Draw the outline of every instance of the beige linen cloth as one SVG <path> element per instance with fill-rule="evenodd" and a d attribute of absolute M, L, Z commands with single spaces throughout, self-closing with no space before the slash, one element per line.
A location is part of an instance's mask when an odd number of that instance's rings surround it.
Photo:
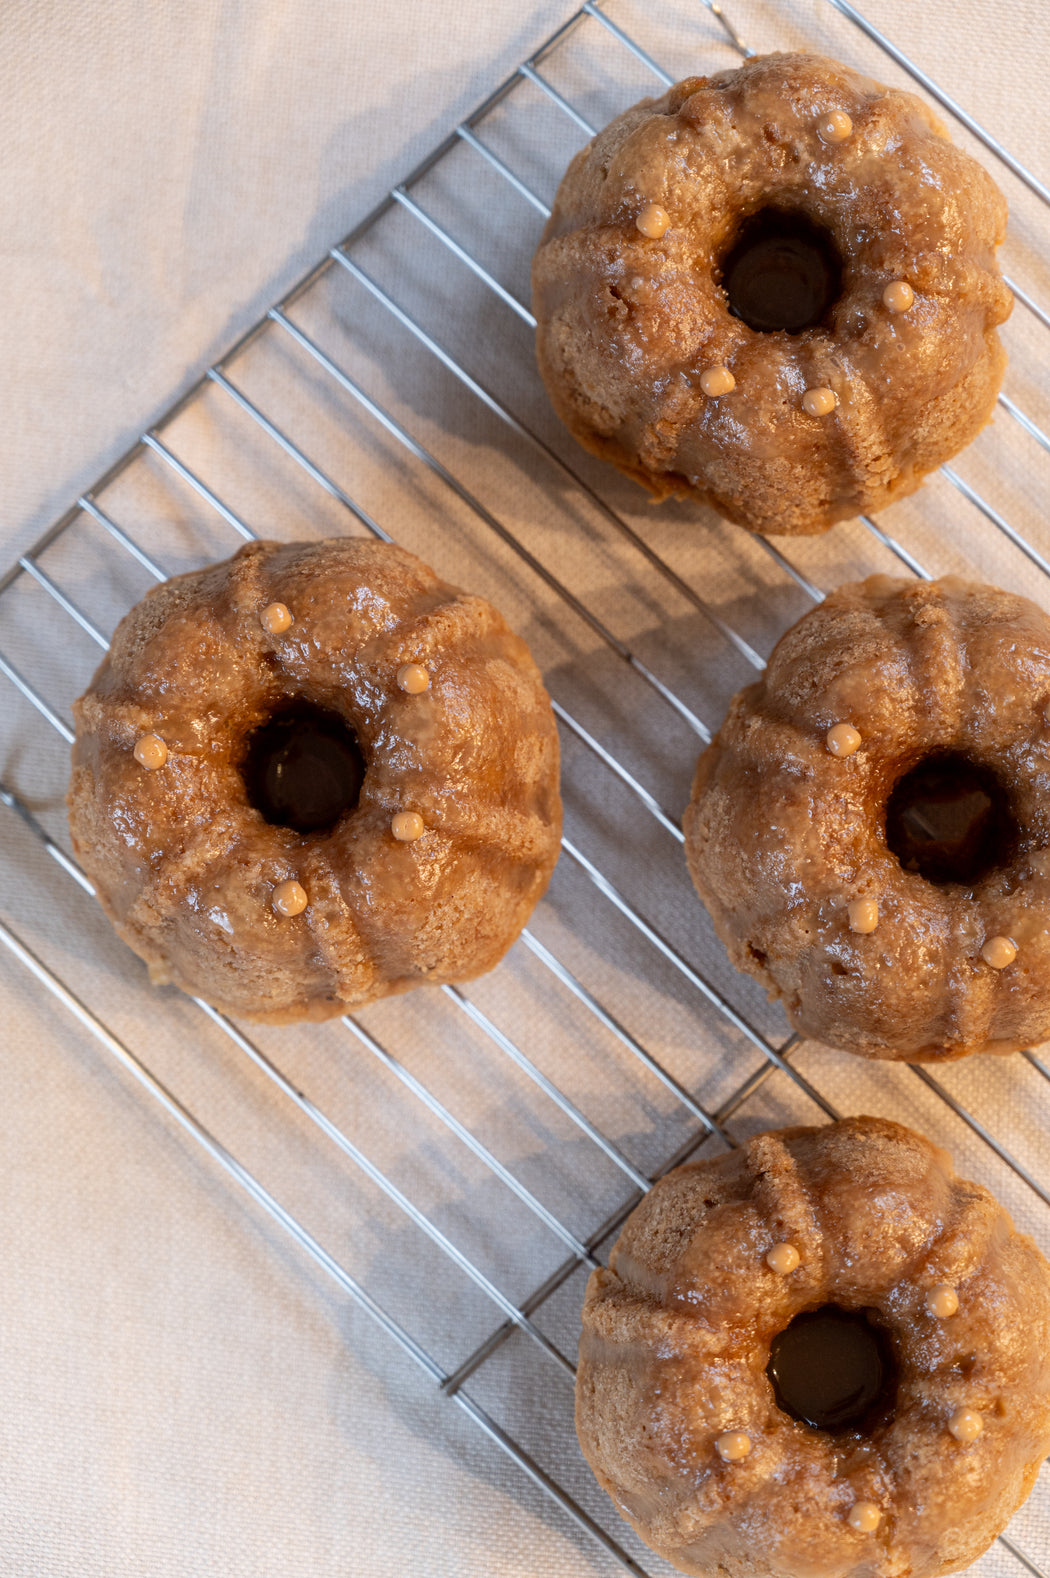
<path fill-rule="evenodd" d="M 401 1578 L 568 1578 L 621 1572 L 620 1562 L 516 1464 L 119 1069 L 95 1035 L 0 949 L 4 1098 L 0 1105 L 0 1573 L 26 1578 Z M 708 1111 L 727 1101 L 787 1033 L 782 1018 L 730 970 L 690 892 L 677 846 L 633 792 L 565 731 L 567 830 L 574 844 L 755 1029 L 735 1029 L 567 856 L 524 944 L 461 1002 L 427 991 L 361 1015 L 369 1041 L 338 1025 L 253 1039 L 357 1149 L 341 1153 L 219 1027 L 174 992 L 150 993 L 139 966 L 23 823 L 0 807 L 1 917 L 178 1095 L 449 1375 L 504 1318 L 480 1278 L 518 1306 L 699 1129 L 687 1106 L 546 965 L 548 949 Z M 8 2 L 2 15 L 3 268 L 0 565 L 5 567 L 267 308 L 570 14 L 557 0 L 308 5 L 302 0 Z M 278 323 L 227 370 L 231 381 L 379 523 L 451 577 L 495 598 L 530 641 L 557 699 L 675 817 L 681 812 L 699 739 L 608 644 L 610 631 L 710 726 L 754 668 L 533 442 L 476 399 L 361 279 L 335 266 L 289 312 L 290 321 L 462 482 L 458 495 Z M 528 328 L 520 316 L 404 207 L 386 216 L 353 252 L 355 265 L 590 484 L 760 655 L 809 604 L 804 585 L 742 533 L 676 505 L 657 513 L 558 434 L 530 367 Z M 217 387 L 163 432 L 164 444 L 223 498 L 224 519 L 157 454 L 133 467 L 99 502 L 167 573 L 236 547 L 232 516 L 282 538 L 364 528 Z M 943 1096 L 906 1069 L 873 1068 L 807 1045 L 796 1064 L 836 1109 L 901 1117 L 951 1146 L 962 1170 L 989 1183 L 1050 1250 L 1048 1080 L 1021 1057 L 939 1070 Z M 866 0 L 865 12 L 1043 179 L 1050 180 L 1044 79 L 1050 28 L 1043 5 Z M 464 1382 L 464 1390 L 646 1570 L 665 1574 L 618 1521 L 577 1456 L 566 1368 L 519 1330 Z M 410 194 L 520 302 L 540 214 L 465 143 Z M 879 522 L 932 572 L 968 571 L 1050 600 L 1043 571 L 942 476 Z M 0 598 L 0 648 L 65 717 L 100 648 L 27 577 Z M 956 470 L 1045 553 L 1048 455 L 1002 410 Z M 151 582 L 147 569 L 84 516 L 40 564 L 103 634 Z M 586 132 L 528 83 L 477 134 L 542 200 Z M 660 84 L 592 17 L 542 72 L 591 125 Z M 893 82 L 902 74 L 823 0 L 725 0 L 752 47 L 818 47 Z M 700 0 L 610 0 L 609 14 L 675 75 L 732 65 L 733 49 Z M 1 773 L 60 842 L 66 746 L 0 678 Z M 891 549 L 854 523 L 813 542 L 779 545 L 816 588 L 900 564 Z M 1050 213 L 1011 176 L 1001 175 L 1014 215 L 1005 263 L 1023 287 L 1050 303 Z M 1006 330 L 1010 397 L 1048 427 L 1047 330 L 1019 306 Z M 727 1123 L 734 1137 L 822 1112 L 780 1072 L 760 1083 Z M 584 1278 L 578 1269 L 535 1315 L 542 1339 L 571 1359 Z M 1050 1495 L 1042 1484 L 1009 1535 L 1035 1564 L 1050 1562 Z M 364 1156 L 472 1265 L 473 1281 L 360 1166 Z M 399 1077 L 416 1079 L 509 1171 L 509 1187 Z M 509 529 L 591 615 L 590 624 L 502 540 L 473 502 Z M 1006 1578 L 1023 1570 L 1001 1543 L 974 1570 Z M 564 1090 L 576 1110 L 560 1109 L 521 1061 Z M 1016 1166 L 989 1147 L 959 1109 L 996 1136 Z"/>

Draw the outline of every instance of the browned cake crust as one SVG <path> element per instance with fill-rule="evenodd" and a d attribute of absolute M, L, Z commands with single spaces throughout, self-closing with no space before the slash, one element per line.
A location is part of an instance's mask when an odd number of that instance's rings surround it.
<path fill-rule="evenodd" d="M 916 488 L 924 475 L 968 443 L 990 417 L 1005 365 L 996 330 L 1012 302 L 993 256 L 1006 224 L 1006 202 L 986 172 L 948 139 L 946 131 L 919 100 L 814 55 L 775 53 L 712 77 L 688 79 L 617 117 L 575 157 L 562 183 L 532 267 L 539 367 L 555 409 L 579 442 L 642 483 L 657 497 L 688 494 L 756 533 L 814 533 L 862 511 L 875 511 Z M 744 219 L 768 206 L 803 214 L 831 233 L 844 263 L 843 289 L 828 323 L 796 333 L 754 331 L 729 312 L 719 273 Z M 838 402 L 830 414 L 808 415 L 801 403 L 806 390 L 831 390 Z M 700 379 L 711 368 L 729 369 L 736 388 L 711 398 Z M 897 281 L 915 292 L 909 310 L 890 311 L 882 293 Z M 836 112 L 852 124 L 843 141 L 825 142 L 819 129 Z M 654 202 L 663 211 L 655 227 L 644 216 Z"/>
<path fill-rule="evenodd" d="M 583 1313 L 576 1418 L 581 1447 L 599 1480 L 643 1539 L 684 1573 L 729 1578 L 928 1578 L 964 1567 L 983 1552 L 1027 1494 L 1050 1445 L 1050 1266 L 985 1188 L 955 1177 L 948 1155 L 920 1135 L 882 1119 L 854 1118 L 818 1129 L 793 1129 L 757 1136 L 739 1151 L 679 1168 L 654 1188 L 628 1220 L 606 1269 L 591 1274 Z M 771 1342 L 800 1312 L 828 1303 L 869 1311 L 889 1334 L 899 1366 L 895 1407 L 870 1433 L 827 1434 L 781 1412 L 766 1374 Z M 797 1251 L 796 1269 L 777 1272 L 765 1256 L 785 1244 Z M 723 1461 L 716 1441 L 736 1456 Z"/>
<path fill-rule="evenodd" d="M 419 983 L 464 980 L 492 968 L 511 944 L 547 885 L 559 849 L 558 737 L 548 697 L 526 647 L 490 604 L 447 585 L 410 553 L 386 544 L 340 539 L 288 545 L 254 542 L 225 562 L 169 581 L 148 594 L 120 623 L 108 655 L 75 709 L 77 732 L 68 807 L 74 848 L 120 936 L 148 962 L 154 981 L 170 981 L 232 1013 L 272 1022 L 326 1018 Z M 251 732 L 291 701 L 340 713 L 356 735 L 367 767 L 358 805 L 324 833 L 304 834 L 268 822 L 249 802 L 239 767 Z M 298 883 L 309 904 L 301 913 L 277 913 L 273 897 L 283 883 Z M 154 734 L 167 749 L 163 765 L 149 771 L 133 755 L 137 742 Z M 420 694 L 402 689 L 398 671 L 409 663 L 426 669 L 429 682 Z M 406 810 L 422 818 L 421 834 L 399 842 L 391 825 Z M 291 627 L 274 634 L 261 617 L 270 604 L 286 605 Z"/>
<path fill-rule="evenodd" d="M 954 1058 L 976 1051 L 1009 1052 L 1050 1037 L 1050 642 L 1050 617 L 1027 598 L 949 577 L 931 584 L 877 577 L 838 589 L 788 631 L 775 648 L 763 679 L 736 695 L 714 743 L 701 755 L 684 823 L 689 870 L 734 965 L 758 977 L 803 1034 L 865 1056 L 927 1060 Z M 972 884 L 931 881 L 902 865 L 887 843 L 886 808 L 893 786 L 922 761 L 947 753 L 989 768 L 1008 797 L 1017 837 L 1004 861 Z M 848 756 L 833 755 L 827 734 L 840 723 L 852 726 L 860 740 Z M 875 905 L 861 916 L 851 905 Z"/>

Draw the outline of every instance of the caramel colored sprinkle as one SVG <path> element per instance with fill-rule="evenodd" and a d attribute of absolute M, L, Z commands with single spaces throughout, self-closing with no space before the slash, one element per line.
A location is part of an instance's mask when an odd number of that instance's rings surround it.
<path fill-rule="evenodd" d="M 398 669 L 396 679 L 400 689 L 409 694 L 419 694 L 427 690 L 430 684 L 430 677 L 428 671 L 423 665 L 416 663 L 408 663 L 403 665 Z"/>
<path fill-rule="evenodd" d="M 307 893 L 297 880 L 290 879 L 280 883 L 274 888 L 272 896 L 272 907 L 275 913 L 284 917 L 294 917 L 300 914 L 306 909 L 309 902 Z"/>
<path fill-rule="evenodd" d="M 850 928 L 854 933 L 867 934 L 875 930 L 879 921 L 878 903 L 873 898 L 861 898 L 853 901 L 848 905 L 847 913 Z"/>
<path fill-rule="evenodd" d="M 395 839 L 402 842 L 409 842 L 414 841 L 421 837 L 425 831 L 425 824 L 423 818 L 418 812 L 410 811 L 401 811 L 394 815 L 391 822 L 391 831 Z"/>
<path fill-rule="evenodd" d="M 951 1416 L 948 1422 L 948 1430 L 955 1439 L 964 1444 L 970 1444 L 979 1436 L 983 1428 L 983 1421 L 980 1415 L 971 1409 L 962 1408 L 955 1411 Z"/>
<path fill-rule="evenodd" d="M 817 132 L 822 141 L 828 144 L 839 144 L 848 139 L 852 132 L 853 126 L 850 116 L 842 110 L 834 110 L 817 122 Z"/>
<path fill-rule="evenodd" d="M 145 734 L 136 742 L 133 753 L 136 761 L 147 770 L 155 770 L 165 765 L 169 754 L 167 744 L 157 734 Z"/>
<path fill-rule="evenodd" d="M 807 415 L 817 417 L 827 416 L 836 409 L 838 401 L 834 391 L 826 387 L 816 387 L 805 391 L 802 397 L 802 406 Z"/>
<path fill-rule="evenodd" d="M 765 1257 L 767 1265 L 775 1272 L 780 1275 L 789 1275 L 799 1266 L 801 1259 L 798 1249 L 791 1243 L 782 1242 L 775 1245 L 769 1250 Z"/>
<path fill-rule="evenodd" d="M 882 300 L 888 311 L 895 314 L 907 312 L 913 306 L 915 298 L 913 288 L 905 280 L 896 280 L 887 285 L 882 294 Z"/>
<path fill-rule="evenodd" d="M 1008 937 L 998 935 L 986 939 L 981 949 L 981 957 L 992 969 L 1001 970 L 1013 963 L 1018 953 L 1017 945 Z"/>
<path fill-rule="evenodd" d="M 831 727 L 826 736 L 826 747 L 832 754 L 839 758 L 852 756 L 862 743 L 862 734 L 849 722 L 841 722 Z"/>
<path fill-rule="evenodd" d="M 957 1313 L 959 1306 L 959 1300 L 956 1290 L 950 1284 L 940 1284 L 933 1287 L 927 1292 L 925 1300 L 927 1311 L 935 1318 L 941 1320 L 949 1318 Z"/>
<path fill-rule="evenodd" d="M 730 1431 L 722 1434 L 716 1439 L 714 1445 L 716 1451 L 723 1461 L 731 1463 L 742 1460 L 750 1453 L 752 1444 L 748 1435 L 741 1431 Z"/>
<path fill-rule="evenodd" d="M 715 398 L 730 393 L 736 386 L 735 377 L 725 365 L 715 365 L 705 369 L 699 379 L 701 389 L 705 396 Z"/>
<path fill-rule="evenodd" d="M 290 628 L 293 622 L 293 618 L 287 606 L 280 602 L 274 602 L 267 606 L 260 615 L 260 622 L 264 630 L 275 635 L 283 634 Z"/>
<path fill-rule="evenodd" d="M 636 217 L 636 227 L 640 233 L 651 239 L 658 240 L 662 238 L 668 229 L 671 223 L 670 217 L 662 206 L 656 203 L 650 203 L 645 206 Z"/>
<path fill-rule="evenodd" d="M 872 1533 L 877 1529 L 882 1519 L 882 1511 L 875 1503 L 867 1501 L 858 1501 L 853 1506 L 848 1515 L 848 1522 L 851 1528 L 858 1532 L 865 1533 Z"/>

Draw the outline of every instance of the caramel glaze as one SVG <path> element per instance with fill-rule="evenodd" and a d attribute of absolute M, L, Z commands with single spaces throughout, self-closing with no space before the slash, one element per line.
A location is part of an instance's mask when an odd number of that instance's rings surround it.
<path fill-rule="evenodd" d="M 532 266 L 539 369 L 558 414 L 583 446 L 611 461 L 657 496 L 690 495 L 757 533 L 810 533 L 914 491 L 924 475 L 969 442 L 991 416 L 1005 361 L 996 332 L 1012 305 L 994 260 L 1006 223 L 1005 201 L 984 169 L 956 146 L 920 100 L 811 54 L 755 56 L 738 69 L 679 83 L 657 100 L 644 100 L 615 119 L 576 156 L 563 180 Z M 819 309 L 820 322 L 796 332 L 758 332 L 729 310 L 722 274 L 743 225 L 773 207 L 826 234 L 842 270 L 840 291 Z M 698 376 L 710 366 L 726 366 L 736 379 L 735 392 L 714 403 L 703 396 Z M 660 203 L 671 223 L 659 240 L 640 235 L 634 220 L 642 200 Z M 825 387 L 838 397 L 832 416 L 816 421 L 801 409 L 802 394 Z M 853 123 L 847 139 L 829 147 L 818 130 L 834 109 L 847 112 Z M 915 290 L 911 310 L 895 314 L 882 302 L 886 284 L 903 279 Z"/>
<path fill-rule="evenodd" d="M 681 1167 L 659 1182 L 630 1216 L 605 1268 L 589 1279 L 583 1315 L 575 1410 L 579 1442 L 595 1474 L 642 1538 L 684 1573 L 725 1578 L 932 1578 L 968 1565 L 988 1546 L 1029 1491 L 1050 1444 L 1050 1267 L 985 1188 L 956 1177 L 947 1154 L 916 1133 L 882 1119 L 854 1118 L 821 1127 L 757 1135 L 738 1151 Z M 868 1309 L 892 1347 L 897 1382 L 889 1409 L 833 1433 L 801 1423 L 779 1407 L 767 1370 L 775 1340 L 798 1316 L 831 1303 L 854 1314 Z M 925 1308 L 927 1290 L 946 1282 L 959 1290 L 958 1312 L 940 1321 Z M 764 1263 L 770 1243 L 787 1240 L 799 1247 L 801 1264 L 787 1277 Z M 727 1430 L 747 1434 L 751 1451 L 738 1462 L 723 1463 L 715 1445 Z M 968 1445 L 952 1437 L 948 1424 L 962 1409 L 977 1414 L 984 1426 Z M 877 1532 L 849 1523 L 857 1504 L 878 1508 Z"/>
<path fill-rule="evenodd" d="M 1042 712 L 1050 689 L 1050 616 L 1024 597 L 950 578 L 928 584 L 877 577 L 836 590 L 781 638 L 760 681 L 735 697 L 714 743 L 701 755 L 684 824 L 689 871 L 735 966 L 757 976 L 803 1034 L 863 1056 L 936 1061 L 980 1051 L 1009 1052 L 1050 1038 L 1050 733 Z M 1001 789 L 1008 826 L 991 819 L 992 848 L 971 852 L 964 835 L 953 844 L 968 860 L 963 880 L 928 880 L 919 869 L 906 869 L 887 837 L 887 810 L 896 787 L 922 762 L 974 763 L 974 781 Z M 849 717 L 863 739 L 855 754 L 837 759 L 826 749 L 827 728 Z M 865 936 L 850 930 L 848 907 L 859 898 L 877 902 L 878 925 Z M 1012 938 L 1017 959 L 997 971 L 981 957 L 987 938 Z"/>
<path fill-rule="evenodd" d="M 414 556 L 390 545 L 342 539 L 299 544 L 252 543 L 229 560 L 160 585 L 123 619 L 87 693 L 75 705 L 77 732 L 68 805 L 74 848 L 120 935 L 148 962 L 153 980 L 173 982 L 230 1012 L 272 1022 L 325 1018 L 417 983 L 467 979 L 492 967 L 514 940 L 549 880 L 559 847 L 558 737 L 549 701 L 527 649 L 490 604 L 445 584 Z M 342 718 L 366 765 L 355 804 L 313 832 L 274 824 L 252 803 L 242 771 L 253 735 L 299 708 Z M 131 755 L 136 739 L 153 729 L 164 737 L 170 756 L 160 771 L 144 772 Z M 290 919 L 273 913 L 272 891 L 292 879 L 309 895 L 309 908 Z M 391 820 L 406 804 L 424 816 L 425 836 L 401 843 L 391 835 Z M 423 694 L 407 694 L 396 678 L 403 665 L 422 661 L 433 678 Z M 294 623 L 284 633 L 266 631 L 259 612 L 276 601 L 294 610 Z"/>

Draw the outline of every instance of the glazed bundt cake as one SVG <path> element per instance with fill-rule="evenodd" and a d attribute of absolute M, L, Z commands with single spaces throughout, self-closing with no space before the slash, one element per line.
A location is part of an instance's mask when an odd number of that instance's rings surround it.
<path fill-rule="evenodd" d="M 946 1060 L 977 1051 L 1010 1052 L 1050 1037 L 1050 616 L 1023 596 L 950 578 L 928 583 L 878 577 L 837 589 L 778 642 L 762 679 L 736 696 L 715 739 L 700 757 L 684 825 L 690 874 L 735 965 L 757 977 L 806 1036 L 869 1057 Z"/>
<path fill-rule="evenodd" d="M 383 543 L 343 539 L 286 545 L 252 542 L 228 561 L 164 582 L 125 616 L 88 691 L 75 706 L 76 734 L 68 809 L 74 849 L 121 937 L 147 961 L 154 982 L 171 982 L 231 1013 L 273 1022 L 324 1018 L 419 983 L 463 980 L 490 969 L 512 943 L 547 884 L 559 849 L 558 739 L 550 704 L 527 648 L 490 604 L 447 585 L 410 553 Z"/>
<path fill-rule="evenodd" d="M 654 496 L 689 495 L 756 533 L 814 533 L 858 512 L 877 510 L 918 487 L 922 477 L 970 441 L 991 416 L 1005 363 L 996 331 L 1012 304 L 994 259 L 1007 219 L 1004 199 L 985 170 L 956 146 L 921 101 L 812 54 L 773 54 L 707 78 L 690 78 L 619 115 L 576 156 L 562 183 L 532 266 L 539 368 L 556 411 L 580 443 L 643 484 Z"/>
<path fill-rule="evenodd" d="M 949 1157 L 922 1136 L 889 1121 L 857 1117 L 815 1129 L 798 1128 L 758 1135 L 739 1151 L 680 1167 L 657 1184 L 628 1219 L 606 1269 L 595 1270 L 586 1289 L 575 1418 L 581 1447 L 596 1476 L 642 1539 L 684 1573 L 725 1578 L 932 1578 L 968 1565 L 991 1543 L 1030 1489 L 1050 1445 L 1050 1267 L 985 1188 L 954 1176 Z"/>

